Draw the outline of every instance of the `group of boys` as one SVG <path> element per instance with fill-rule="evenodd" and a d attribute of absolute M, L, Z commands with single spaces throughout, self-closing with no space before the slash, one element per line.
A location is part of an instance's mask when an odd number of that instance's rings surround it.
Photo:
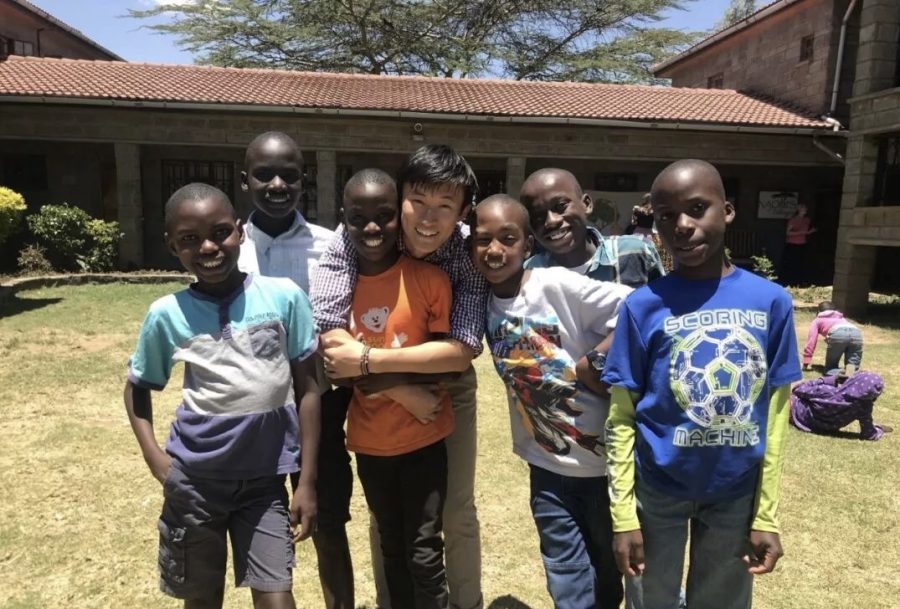
<path fill-rule="evenodd" d="M 518 199 L 499 194 L 477 203 L 476 177 L 465 159 L 449 146 L 426 145 L 408 157 L 394 179 L 379 169 L 362 169 L 343 188 L 342 225 L 336 234 L 307 222 L 296 209 L 302 188 L 302 155 L 291 137 L 274 131 L 257 136 L 247 150 L 241 181 L 255 208 L 243 226 L 224 192 L 195 183 L 176 190 L 166 205 L 166 243 L 197 282 L 152 304 L 130 363 L 124 401 L 149 470 L 163 483 L 164 501 L 160 524 L 160 588 L 190 607 L 221 607 L 226 567 L 226 535 L 231 538 L 236 586 L 250 586 L 255 607 L 292 608 L 293 542 L 313 537 L 326 607 L 354 608 L 353 568 L 346 531 L 352 482 L 348 450 L 353 451 L 367 504 L 378 608 L 482 608 L 480 528 L 475 508 L 476 380 L 472 362 L 486 342 L 508 396 L 514 451 L 529 464 L 532 508 L 551 599 L 560 609 L 600 607 L 677 608 L 689 525 L 692 537 L 686 602 L 693 609 L 750 607 L 752 574 L 771 571 L 781 554 L 776 514 L 790 383 L 800 376 L 789 297 L 775 285 L 728 264 L 723 235 L 734 214 L 715 168 L 701 161 L 681 161 L 666 167 L 653 184 L 651 200 L 659 233 L 678 264 L 674 273 L 664 276 L 654 245 L 637 237 L 604 238 L 588 221 L 592 203 L 571 172 L 542 168 L 527 178 Z M 186 363 L 183 396 L 164 451 L 153 436 L 150 390 L 164 387 L 177 360 Z"/>

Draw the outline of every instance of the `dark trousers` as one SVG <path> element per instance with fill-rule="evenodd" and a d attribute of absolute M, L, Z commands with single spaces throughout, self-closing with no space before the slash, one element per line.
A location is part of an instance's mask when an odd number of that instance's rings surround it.
<path fill-rule="evenodd" d="M 623 579 L 617 568 L 612 550 L 612 527 L 606 477 L 591 477 L 581 478 L 562 475 L 530 465 L 531 508 L 540 539 L 540 547 L 547 580 L 547 587 L 556 609 L 618 609 L 623 599 Z"/>
<path fill-rule="evenodd" d="M 357 454 L 358 472 L 368 505 L 375 517 L 379 530 L 385 575 L 392 609 L 447 609 L 449 602 L 443 551 L 442 528 L 442 513 L 447 487 L 447 454 L 444 442 L 440 441 L 424 448 L 402 455 L 386 457 Z"/>

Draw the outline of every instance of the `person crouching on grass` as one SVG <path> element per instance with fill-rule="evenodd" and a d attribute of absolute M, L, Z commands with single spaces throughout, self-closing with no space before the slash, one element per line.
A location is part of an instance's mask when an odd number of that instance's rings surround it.
<path fill-rule="evenodd" d="M 526 208 L 507 195 L 494 195 L 476 205 L 471 233 L 473 262 L 492 288 L 487 308 L 487 339 L 497 372 L 507 388 L 514 452 L 530 465 L 531 511 L 537 526 L 550 596 L 557 609 L 618 609 L 623 598 L 622 578 L 612 553 L 612 531 L 607 490 L 603 432 L 609 400 L 589 390 L 590 384 L 580 382 L 578 363 L 583 363 L 589 353 L 598 351 L 615 324 L 618 307 L 632 288 L 614 283 L 597 281 L 563 268 L 523 268 L 533 246 Z M 596 353 L 597 358 L 606 358 L 606 351 Z"/>
<path fill-rule="evenodd" d="M 639 575 L 644 609 L 668 609 L 678 607 L 686 547 L 690 530 L 690 563 L 685 591 L 689 609 L 750 609 L 753 575 L 771 572 L 782 554 L 777 512 L 789 414 L 790 384 L 801 378 L 790 296 L 780 286 L 732 265 L 725 256 L 724 235 L 736 212 L 726 197 L 719 172 L 704 160 L 681 160 L 666 167 L 656 178 L 651 189 L 651 203 L 659 233 L 677 262 L 674 272 L 629 295 L 621 309 L 603 378 L 613 388 L 607 428 L 607 452 L 616 559 L 623 574 Z"/>
<path fill-rule="evenodd" d="M 159 523 L 160 590 L 182 600 L 187 609 L 222 607 L 227 557 L 227 537 L 231 540 L 236 587 L 250 587 L 256 609 L 293 609 L 292 580 L 294 542 L 311 536 L 316 524 L 316 480 L 320 406 L 314 363 L 318 338 L 307 296 L 291 280 L 243 274 L 237 267 L 243 230 L 226 195 L 214 187 L 193 182 L 175 192 L 164 207 L 167 247 L 197 279 L 189 288 L 157 300 L 150 307 L 131 358 L 124 398 L 129 420 L 149 470 L 162 485 L 164 500 Z M 177 361 L 185 362 L 183 396 L 164 452 L 153 435 L 151 390 L 163 390 Z M 285 476 L 299 470 L 299 456 L 303 465 L 297 489 L 288 502 Z"/>
<path fill-rule="evenodd" d="M 449 601 L 442 538 L 442 512 L 447 491 L 447 452 L 444 439 L 452 433 L 454 417 L 449 392 L 432 384 L 402 384 L 367 396 L 363 389 L 368 379 L 371 349 L 403 349 L 417 368 L 447 365 L 438 358 L 426 359 L 428 341 L 442 339 L 450 331 L 451 287 L 448 276 L 436 266 L 400 254 L 398 243 L 400 209 L 395 181 L 383 171 L 368 168 L 354 175 L 345 186 L 342 213 L 346 233 L 354 247 L 359 275 L 352 299 L 349 327 L 350 334 L 365 345 L 353 372 L 358 378 L 348 411 L 347 448 L 356 453 L 357 466 L 365 497 L 377 524 L 386 582 L 391 609 L 448 609 Z M 338 378 L 346 378 L 346 370 L 325 351 L 326 372 Z M 422 361 L 415 361 L 416 353 L 424 354 Z M 456 366 L 469 362 L 458 357 Z"/>

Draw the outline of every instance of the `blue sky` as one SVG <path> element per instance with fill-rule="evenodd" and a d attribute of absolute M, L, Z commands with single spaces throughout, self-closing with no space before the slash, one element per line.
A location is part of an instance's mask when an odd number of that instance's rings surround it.
<path fill-rule="evenodd" d="M 141 9 L 153 6 L 159 0 L 48 0 L 29 0 L 34 4 L 82 32 L 105 47 L 129 61 L 155 63 L 193 63 L 193 55 L 179 49 L 173 38 L 160 35 L 141 27 L 146 22 L 125 17 L 129 8 Z M 695 0 L 686 2 L 687 9 L 683 11 L 672 11 L 666 14 L 665 26 L 686 30 L 706 30 L 711 28 L 722 16 L 730 0 Z M 759 0 L 757 6 L 765 5 L 768 0 Z"/>

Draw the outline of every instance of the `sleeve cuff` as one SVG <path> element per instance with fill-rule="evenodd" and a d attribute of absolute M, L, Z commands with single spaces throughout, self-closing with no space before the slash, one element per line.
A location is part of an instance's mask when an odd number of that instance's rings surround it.
<path fill-rule="evenodd" d="M 130 369 L 127 376 L 129 382 L 135 386 L 145 389 L 157 391 L 161 391 L 165 388 L 165 384 L 158 384 L 147 381 L 136 376 Z"/>
<path fill-rule="evenodd" d="M 314 340 L 311 344 L 306 350 L 295 357 L 290 357 L 290 362 L 294 363 L 301 362 L 307 359 L 311 356 L 315 354 L 318 349 L 319 342 L 319 338 L 317 334 Z"/>

